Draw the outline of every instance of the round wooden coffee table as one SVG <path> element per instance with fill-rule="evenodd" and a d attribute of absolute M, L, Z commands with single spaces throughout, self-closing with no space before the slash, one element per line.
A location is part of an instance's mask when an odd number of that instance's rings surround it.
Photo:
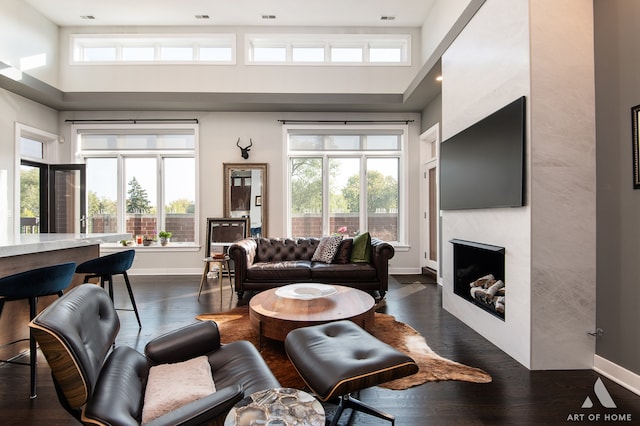
<path fill-rule="evenodd" d="M 346 319 L 351 320 L 366 330 L 373 326 L 375 301 L 372 296 L 363 291 L 345 286 L 331 285 L 337 290 L 334 294 L 309 300 L 281 297 L 276 294 L 277 288 L 266 290 L 257 294 L 251 298 L 249 305 L 249 315 L 252 326 L 257 330 L 260 338 L 265 337 L 283 342 L 290 331 L 298 328 Z"/>

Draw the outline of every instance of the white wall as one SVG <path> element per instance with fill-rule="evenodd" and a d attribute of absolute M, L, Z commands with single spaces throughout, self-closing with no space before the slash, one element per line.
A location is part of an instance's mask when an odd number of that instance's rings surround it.
<path fill-rule="evenodd" d="M 595 305 L 595 196 L 593 62 L 591 3 L 578 0 L 555 2 L 551 0 L 488 0 L 443 56 L 443 140 L 520 96 L 527 96 L 527 205 L 520 208 L 443 212 L 443 306 L 524 365 L 534 369 L 591 368 L 595 342 L 585 333 L 594 327 Z M 504 323 L 453 294 L 452 246 L 446 242 L 453 238 L 476 241 L 506 247 L 505 281 L 507 288 L 506 319 Z"/>
<path fill-rule="evenodd" d="M 26 2 L 19 0 L 3 0 L 0 16 L 0 62 L 20 70 L 23 58 L 38 56 L 46 62 L 40 67 L 29 69 L 26 73 L 50 85 L 57 86 L 58 27 L 36 12 Z M 0 240 L 6 239 L 14 234 L 14 223 L 17 219 L 14 214 L 16 193 L 15 189 L 16 179 L 15 125 L 19 123 L 54 134 L 58 133 L 57 111 L 17 95 L 4 89 L 0 89 L 0 170 L 4 171 L 2 184 L 7 186 L 0 189 L 3 198 L 0 202 Z M 53 160 L 58 158 L 57 145 L 52 151 Z"/>
<path fill-rule="evenodd" d="M 223 217 L 223 163 L 245 163 L 235 143 L 239 137 L 244 141 L 254 140 L 247 162 L 268 163 L 268 232 L 266 236 L 275 237 L 285 236 L 286 228 L 284 207 L 285 203 L 285 183 L 287 168 L 285 157 L 282 125 L 278 120 L 289 119 L 330 120 L 334 119 L 369 120 L 415 120 L 409 125 L 408 164 L 410 177 L 419 174 L 418 138 L 419 134 L 419 114 L 290 113 L 199 112 L 102 112 L 65 112 L 60 114 L 60 130 L 66 140 L 71 142 L 70 125 L 64 121 L 68 119 L 153 118 L 197 118 L 199 122 L 200 143 L 198 163 L 200 179 L 199 198 L 200 229 L 199 233 L 201 241 L 205 238 L 205 221 L 207 217 Z M 149 254 L 142 250 L 138 253 L 131 273 L 201 273 L 203 250 L 197 252 L 171 251 L 170 246 Z M 419 273 L 419 235 L 411 231 L 418 228 L 418 216 L 410 213 L 418 210 L 418 180 L 410 178 L 408 191 L 409 207 L 409 246 L 396 249 L 396 255 L 391 261 L 391 269 L 403 273 Z M 66 154 L 72 159 L 71 144 L 65 143 Z"/>
<path fill-rule="evenodd" d="M 4 204 L 4 200 L 0 200 L 1 217 L 6 217 L 5 228 L 0 228 L 0 235 L 6 237 L 13 234 L 14 215 L 15 177 L 16 170 L 15 165 L 16 154 L 15 145 L 15 123 L 21 123 L 54 134 L 58 133 L 57 111 L 48 108 L 0 88 L 0 136 L 0 170 L 7 170 L 7 193 L 8 203 Z"/>
<path fill-rule="evenodd" d="M 423 64 L 428 60 L 464 10 L 472 0 L 437 0 L 433 5 L 426 19 L 422 25 L 421 38 L 421 64 Z"/>
<path fill-rule="evenodd" d="M 54 87 L 58 85 L 58 27 L 31 8 L 25 1 L 17 0 L 2 0 L 2 10 L 0 14 L 0 57 L 0 61 L 20 69 L 21 59 L 37 55 L 44 55 L 46 64 L 40 67 L 28 70 L 28 74 Z"/>
<path fill-rule="evenodd" d="M 248 33 L 262 33 L 275 32 L 275 28 L 255 27 L 197 27 L 200 32 L 236 33 L 237 49 L 236 65 L 132 65 L 92 66 L 70 65 L 69 36 L 74 33 L 93 33 L 96 29 L 91 27 L 64 27 L 60 32 L 61 53 L 60 58 L 60 89 L 69 92 L 155 92 L 259 93 L 403 93 L 420 68 L 420 30 L 415 28 L 357 28 L 358 33 L 376 33 L 387 32 L 412 34 L 412 66 L 308 66 L 244 65 L 245 52 L 244 35 Z M 149 33 L 192 33 L 195 29 L 180 27 L 138 27 L 112 28 L 100 28 L 100 32 Z M 300 33 L 338 33 L 353 32 L 353 28 L 317 28 L 277 27 L 277 33 L 295 32 Z"/>

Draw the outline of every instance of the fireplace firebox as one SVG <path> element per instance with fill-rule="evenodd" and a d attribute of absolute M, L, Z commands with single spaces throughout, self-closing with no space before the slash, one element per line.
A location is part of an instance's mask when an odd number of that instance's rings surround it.
<path fill-rule="evenodd" d="M 453 245 L 453 266 L 454 270 L 453 281 L 453 289 L 455 294 L 503 320 L 505 319 L 505 289 L 504 285 L 505 263 L 505 248 L 481 243 L 456 239 L 449 240 Z M 474 292 L 470 290 L 477 284 L 479 292 Z"/>

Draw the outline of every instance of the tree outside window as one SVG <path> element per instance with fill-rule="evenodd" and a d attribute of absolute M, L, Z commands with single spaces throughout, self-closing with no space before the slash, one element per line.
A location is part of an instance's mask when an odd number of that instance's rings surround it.
<path fill-rule="evenodd" d="M 128 191 L 128 196 L 126 202 L 126 213 L 149 213 L 151 210 L 151 204 L 149 200 L 147 195 L 147 191 L 143 188 L 134 176 L 128 183 L 129 188 Z"/>

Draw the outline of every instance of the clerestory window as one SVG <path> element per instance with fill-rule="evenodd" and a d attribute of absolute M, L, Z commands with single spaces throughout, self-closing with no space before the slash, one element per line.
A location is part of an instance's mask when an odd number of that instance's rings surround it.
<path fill-rule="evenodd" d="M 236 34 L 168 34 L 164 35 L 142 34 L 75 34 L 71 36 L 72 64 L 133 64 L 137 63 L 174 64 L 178 63 L 199 64 L 235 64 L 236 58 L 235 46 L 236 42 Z"/>
<path fill-rule="evenodd" d="M 411 64 L 411 36 L 402 34 L 251 34 L 245 36 L 246 44 L 247 64 L 274 65 L 358 65 L 362 66 L 373 65 L 381 65 L 402 66 Z"/>

